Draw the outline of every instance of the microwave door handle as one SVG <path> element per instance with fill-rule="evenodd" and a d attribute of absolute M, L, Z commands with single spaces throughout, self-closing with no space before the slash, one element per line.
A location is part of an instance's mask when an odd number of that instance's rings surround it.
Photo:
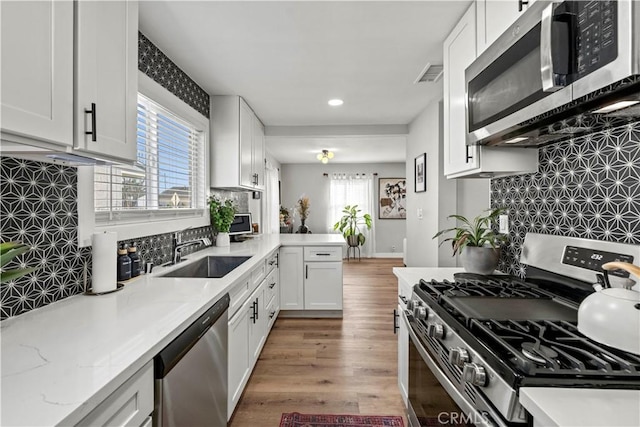
<path fill-rule="evenodd" d="M 555 92 L 564 87 L 556 83 L 553 61 L 552 29 L 553 17 L 553 3 L 547 6 L 542 12 L 540 45 L 541 55 L 541 69 L 542 87 L 544 92 Z"/>

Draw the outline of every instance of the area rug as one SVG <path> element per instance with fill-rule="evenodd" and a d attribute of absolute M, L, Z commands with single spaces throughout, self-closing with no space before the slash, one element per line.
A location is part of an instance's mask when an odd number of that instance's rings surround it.
<path fill-rule="evenodd" d="M 382 427 L 404 427 L 403 418 L 399 416 L 380 416 L 358 415 L 344 415 L 322 414 L 303 414 L 294 412 L 292 413 L 283 413 L 281 417 L 280 427 Z"/>

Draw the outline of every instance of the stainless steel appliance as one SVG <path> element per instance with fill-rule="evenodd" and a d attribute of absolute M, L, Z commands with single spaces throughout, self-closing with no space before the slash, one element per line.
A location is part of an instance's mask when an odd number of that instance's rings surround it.
<path fill-rule="evenodd" d="M 155 408 L 153 416 L 153 424 L 157 427 L 184 426 L 225 426 L 227 422 L 227 383 L 228 311 L 230 296 L 226 294 L 154 358 L 155 384 Z"/>
<path fill-rule="evenodd" d="M 467 101 L 467 144 L 515 146 L 538 146 L 634 121 L 640 118 L 640 71 L 640 3 L 629 0 L 559 1 L 537 1 L 481 55 L 466 69 Z"/>
<path fill-rule="evenodd" d="M 448 422 L 452 403 L 439 399 L 439 407 L 433 403 L 434 376 L 466 416 L 465 421 L 480 426 L 526 425 L 532 421 L 518 400 L 519 387 L 594 387 L 640 389 L 640 356 L 600 344 L 580 334 L 576 326 L 579 302 L 594 291 L 592 287 L 602 264 L 616 260 L 631 262 L 640 259 L 640 246 L 530 233 L 525 236 L 521 260 L 526 266 L 526 279 L 505 275 L 484 276 L 465 273 L 456 274 L 454 281 L 422 281 L 414 286 L 412 297 L 401 315 L 401 321 L 408 322 L 410 339 L 409 378 L 409 420 L 412 427 L 424 425 L 424 417 L 442 415 L 442 422 Z M 628 283 L 629 273 L 617 269 L 611 279 L 612 287 Z"/>

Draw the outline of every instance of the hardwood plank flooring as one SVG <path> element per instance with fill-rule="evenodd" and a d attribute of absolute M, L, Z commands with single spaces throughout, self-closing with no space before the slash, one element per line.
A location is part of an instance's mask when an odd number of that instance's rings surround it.
<path fill-rule="evenodd" d="M 393 266 L 402 266 L 402 259 L 363 259 L 359 262 L 353 261 L 344 263 L 343 319 L 278 319 L 274 325 L 230 423 L 230 427 L 278 426 L 282 412 L 387 415 L 404 416 L 404 407 L 397 385 L 397 341 L 393 331 L 393 311 L 397 304 L 397 280 L 392 271 Z"/>

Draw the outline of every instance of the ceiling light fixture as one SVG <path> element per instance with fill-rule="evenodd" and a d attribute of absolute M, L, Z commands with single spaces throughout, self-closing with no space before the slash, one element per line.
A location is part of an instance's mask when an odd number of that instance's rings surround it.
<path fill-rule="evenodd" d="M 339 106 L 343 105 L 344 101 L 341 99 L 332 99 L 328 101 L 328 104 L 331 106 Z"/>
<path fill-rule="evenodd" d="M 334 153 L 328 150 L 324 149 L 323 148 L 322 152 L 317 154 L 317 159 L 323 163 L 323 164 L 327 164 L 329 160 L 333 158 L 334 157 Z"/>
<path fill-rule="evenodd" d="M 622 109 L 639 103 L 640 101 L 635 100 L 631 100 L 629 101 L 620 101 L 609 105 L 594 111 L 591 113 L 598 114 L 603 114 Z"/>

